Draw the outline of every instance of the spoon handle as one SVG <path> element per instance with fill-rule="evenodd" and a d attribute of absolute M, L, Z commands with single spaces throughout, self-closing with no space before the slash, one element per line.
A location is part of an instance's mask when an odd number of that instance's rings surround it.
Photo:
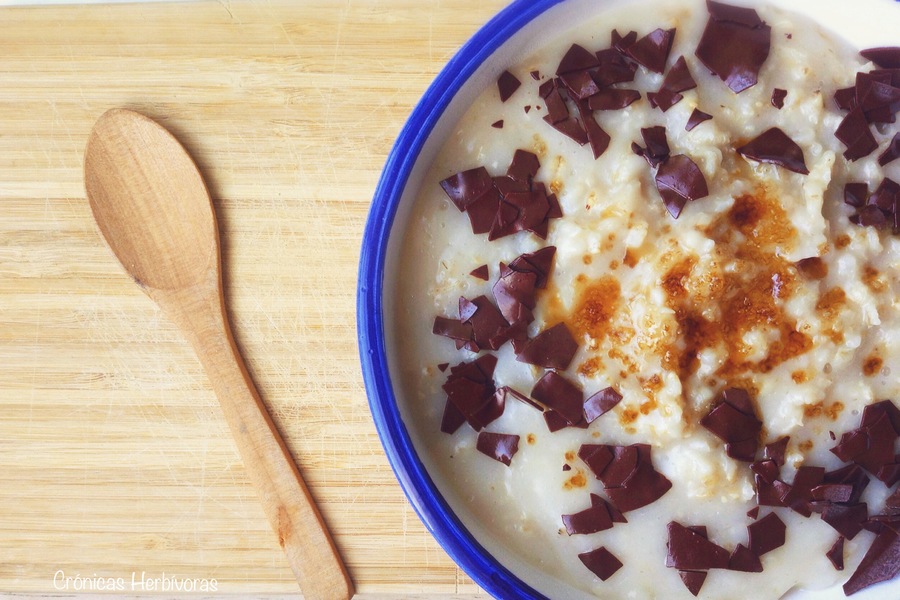
<path fill-rule="evenodd" d="M 259 496 L 267 517 L 307 600 L 343 600 L 351 598 L 354 592 L 353 586 L 332 539 L 285 443 L 262 402 L 236 346 L 225 313 L 223 301 L 219 285 L 208 285 L 206 293 L 153 291 L 152 296 L 179 325 L 193 346 L 214 388 L 248 474 Z"/>

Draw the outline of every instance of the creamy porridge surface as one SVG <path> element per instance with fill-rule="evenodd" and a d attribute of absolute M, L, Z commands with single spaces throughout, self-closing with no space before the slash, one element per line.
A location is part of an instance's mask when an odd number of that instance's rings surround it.
<path fill-rule="evenodd" d="M 878 164 L 898 127 L 888 122 L 869 125 L 878 149 L 849 161 L 835 132 L 848 114 L 833 97 L 879 66 L 801 17 L 762 5 L 755 12 L 770 30 L 770 46 L 756 83 L 737 93 L 699 59 L 696 51 L 711 15 L 704 3 L 672 0 L 610 10 L 594 21 L 588 20 L 507 71 L 520 85 L 492 87 L 482 94 L 453 131 L 424 180 L 404 242 L 395 303 L 403 410 L 428 468 L 454 509 L 520 560 L 560 582 L 561 598 L 581 592 L 607 598 L 692 598 L 699 586 L 700 598 L 779 598 L 790 590 L 830 588 L 852 575 L 879 532 L 872 525 L 852 535 L 821 516 L 829 497 L 836 512 L 865 502 L 868 516 L 880 514 L 897 481 L 868 471 L 862 498 L 832 498 L 851 487 L 828 487 L 821 474 L 860 463 L 833 449 L 860 425 L 864 408 L 883 400 L 900 400 L 899 237 L 886 225 L 866 225 L 874 214 L 845 202 L 845 187 L 889 194 L 880 183 L 900 180 L 900 160 Z M 594 139 L 582 145 L 546 120 L 555 100 L 548 95 L 562 59 L 574 44 L 595 53 L 634 30 L 640 40 L 656 29 L 675 30 L 662 74 L 628 58 L 635 77 L 605 87 L 639 92 L 640 97 L 622 108 L 587 112 L 608 136 L 608 145 L 595 159 Z M 440 185 L 462 171 L 483 167 L 492 176 L 504 176 L 519 149 L 532 153 L 540 164 L 533 178 L 557 201 L 560 215 L 542 225 L 489 240 L 488 232 L 473 233 L 472 215 L 459 211 Z M 496 304 L 496 284 L 517 257 L 553 247 L 551 268 L 534 292 L 530 319 L 510 340 L 493 349 L 434 334 L 436 316 L 455 327 L 484 302 Z M 457 365 L 496 356 L 488 389 L 511 388 L 500 413 L 475 430 L 471 421 L 446 432 L 447 382 Z M 592 469 L 585 448 L 620 448 L 619 462 L 649 459 L 641 471 L 658 490 L 646 505 L 615 511 L 644 489 L 614 489 Z M 577 347 L 567 364 L 536 365 L 516 359 L 526 341 L 562 323 Z M 676 164 L 686 156 L 707 187 L 672 214 L 659 189 L 660 172 Z M 605 413 L 577 424 L 566 418 L 546 375 L 553 371 L 585 400 L 603 390 Z M 754 153 L 751 142 L 775 128 L 802 150 L 802 167 Z M 665 111 L 650 105 L 681 58 L 696 87 L 679 91 L 680 99 Z M 727 551 L 730 566 L 689 565 L 673 546 L 701 544 L 700 537 Z M 772 514 L 784 525 L 784 543 L 764 552 L 747 529 Z M 597 504 L 617 521 L 591 534 L 567 531 L 571 518 Z M 669 154 L 654 164 L 652 132 L 663 131 Z M 484 433 L 517 436 L 515 453 L 501 443 Z M 570 93 L 563 95 L 573 119 L 582 119 Z M 686 130 L 696 110 L 712 117 Z M 602 548 L 594 570 L 581 558 Z M 712 416 L 736 413 L 717 430 Z M 749 434 L 734 433 L 736 420 L 749 425 Z M 843 572 L 834 568 L 835 551 L 845 562 Z"/>

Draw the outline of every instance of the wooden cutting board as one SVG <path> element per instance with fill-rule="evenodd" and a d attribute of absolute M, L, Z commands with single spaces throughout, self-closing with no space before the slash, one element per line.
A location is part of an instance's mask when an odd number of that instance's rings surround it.
<path fill-rule="evenodd" d="M 96 231 L 82 188 L 82 153 L 92 123 L 106 110 L 119 105 L 142 111 L 168 127 L 194 155 L 209 183 L 222 230 L 225 286 L 235 334 L 262 395 L 289 444 L 332 531 L 362 597 L 485 597 L 443 552 L 410 508 L 385 458 L 370 415 L 360 373 L 355 334 L 355 282 L 362 230 L 380 170 L 404 121 L 433 77 L 465 40 L 505 4 L 505 0 L 433 0 L 229 1 L 0 9 L 0 339 L 0 592 L 73 593 L 122 579 L 125 594 L 153 591 L 171 596 L 176 581 L 200 591 L 247 594 L 300 593 L 245 474 L 206 377 L 180 334 L 122 271 Z"/>

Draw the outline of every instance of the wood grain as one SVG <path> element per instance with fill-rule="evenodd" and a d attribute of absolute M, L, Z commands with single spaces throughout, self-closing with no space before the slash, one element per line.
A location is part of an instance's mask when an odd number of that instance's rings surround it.
<path fill-rule="evenodd" d="M 225 289 L 235 336 L 263 399 L 291 449 L 363 597 L 484 597 L 435 543 L 407 503 L 385 459 L 369 413 L 359 371 L 354 324 L 356 268 L 361 234 L 379 171 L 405 118 L 433 77 L 459 46 L 505 2 L 497 1 L 286 1 L 0 8 L 0 227 L 0 455 L 0 591 L 46 593 L 76 591 L 54 587 L 54 573 L 77 577 L 216 579 L 219 593 L 294 594 L 298 588 L 248 481 L 204 371 L 177 329 L 131 282 L 100 239 L 84 196 L 81 172 L 84 145 L 93 122 L 110 107 L 123 106 L 144 112 L 171 130 L 195 157 L 210 187 L 222 233 Z"/>

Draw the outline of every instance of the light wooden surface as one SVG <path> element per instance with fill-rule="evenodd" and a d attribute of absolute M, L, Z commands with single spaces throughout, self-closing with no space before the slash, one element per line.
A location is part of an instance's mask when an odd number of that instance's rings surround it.
<path fill-rule="evenodd" d="M 385 459 L 369 413 L 359 371 L 355 332 L 355 280 L 362 229 L 381 166 L 406 117 L 434 75 L 466 39 L 504 5 L 504 0 L 385 0 L 253 2 L 239 1 L 0 9 L 0 347 L 0 591 L 45 594 L 76 592 L 77 578 L 124 578 L 128 595 L 134 578 L 215 581 L 219 594 L 297 594 L 297 585 L 245 473 L 211 387 L 187 341 L 123 271 L 100 238 L 84 196 L 81 170 L 85 141 L 94 122 L 106 109 L 121 105 L 142 111 L 169 128 L 195 157 L 210 187 L 222 235 L 225 291 L 236 338 L 263 399 L 287 441 L 364 598 L 485 597 L 436 544 L 407 503 Z"/>

